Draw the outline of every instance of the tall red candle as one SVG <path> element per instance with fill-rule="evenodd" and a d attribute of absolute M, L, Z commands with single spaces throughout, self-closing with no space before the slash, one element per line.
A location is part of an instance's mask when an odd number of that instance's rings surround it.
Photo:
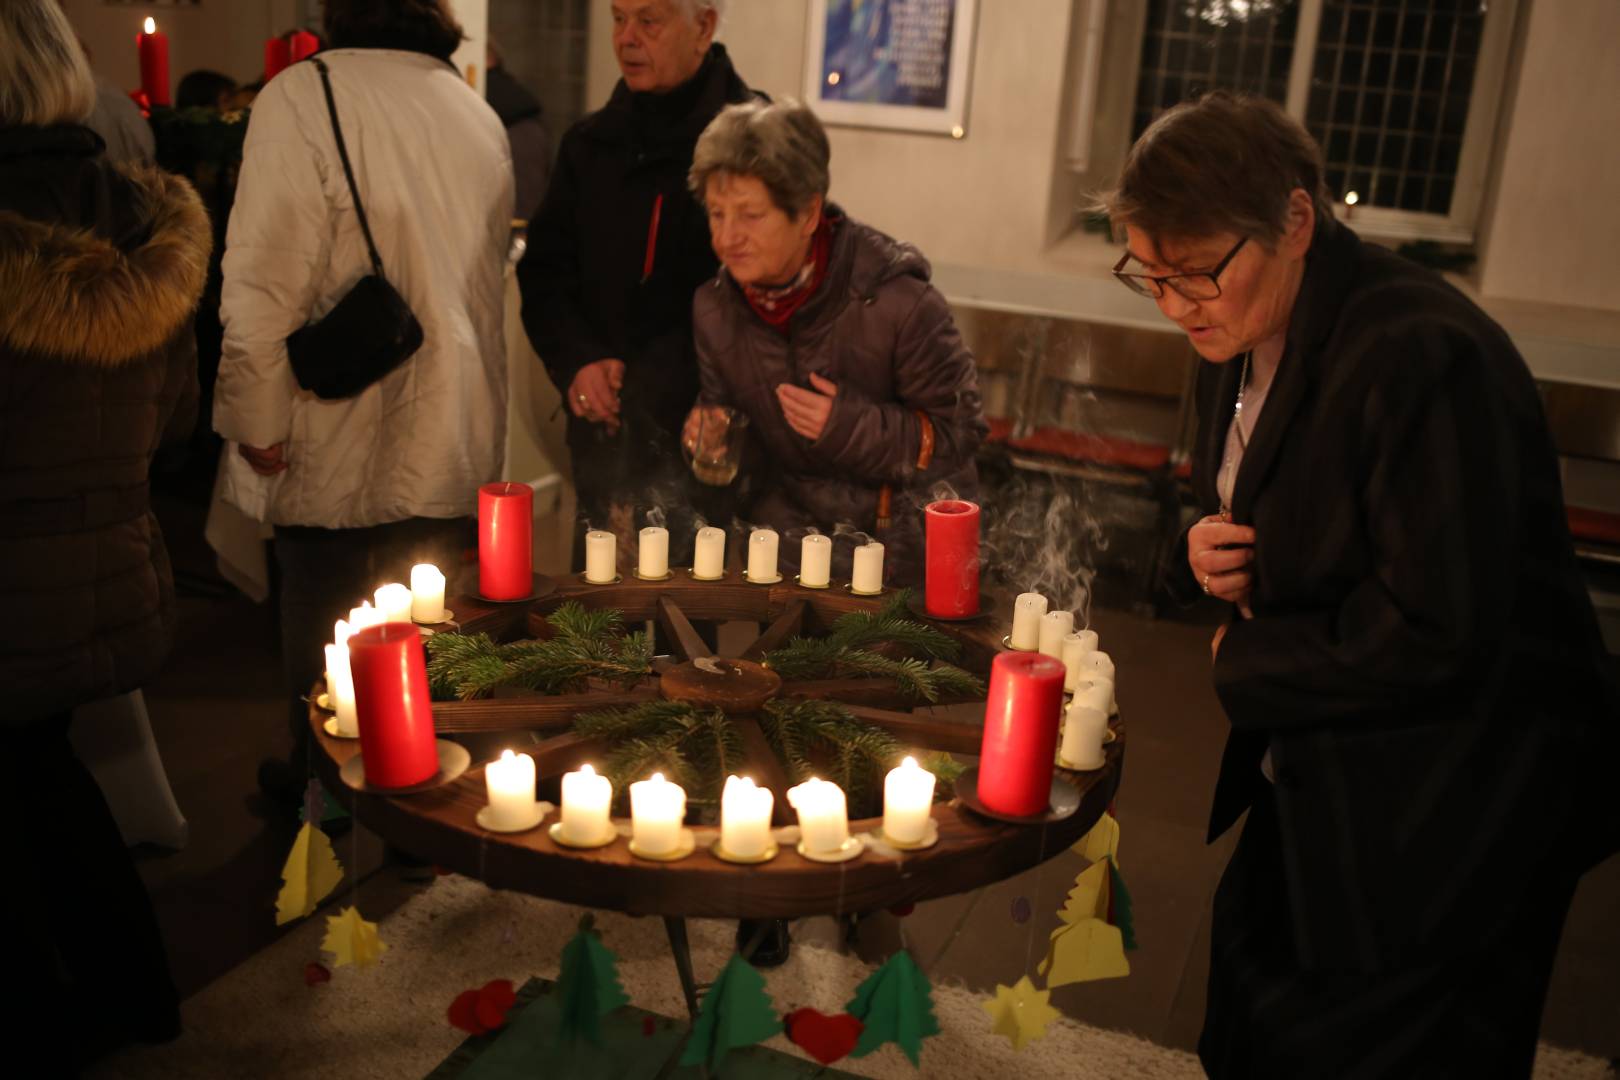
<path fill-rule="evenodd" d="M 303 30 L 299 30 L 292 33 L 290 39 L 290 60 L 295 63 L 314 55 L 319 49 L 321 40 L 315 35 Z"/>
<path fill-rule="evenodd" d="M 151 104 L 166 106 L 170 104 L 168 38 L 157 30 L 154 19 L 146 18 L 144 32 L 137 34 L 137 41 L 141 86 Z"/>
<path fill-rule="evenodd" d="M 428 780 L 438 772 L 438 758 L 428 681 L 419 631 L 410 623 L 388 623 L 364 628 L 349 639 L 350 664 L 353 677 L 361 749 L 367 784 L 382 788 L 402 788 Z"/>
<path fill-rule="evenodd" d="M 268 82 L 292 63 L 290 42 L 284 37 L 276 37 L 266 40 L 264 54 L 264 81 Z"/>
<path fill-rule="evenodd" d="M 977 783 L 978 797 L 988 809 L 1013 816 L 1033 816 L 1043 813 L 1048 807 L 1059 730 L 1065 667 L 1060 661 L 1038 653 L 1006 652 L 997 655 L 992 663 Z"/>
<path fill-rule="evenodd" d="M 501 601 L 525 599 L 533 593 L 532 539 L 533 491 L 526 483 L 498 482 L 482 485 L 479 491 L 479 547 L 480 595 L 487 599 Z"/>
<path fill-rule="evenodd" d="M 925 583 L 925 610 L 932 615 L 950 617 L 967 617 L 979 612 L 979 547 L 980 508 L 976 503 L 948 498 L 931 503 L 925 509 L 926 550 Z"/>

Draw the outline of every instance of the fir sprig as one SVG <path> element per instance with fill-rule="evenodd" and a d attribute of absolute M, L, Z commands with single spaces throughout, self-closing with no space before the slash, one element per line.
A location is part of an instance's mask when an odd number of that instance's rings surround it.
<path fill-rule="evenodd" d="M 742 768 L 743 757 L 741 736 L 719 709 L 702 709 L 683 701 L 654 701 L 628 708 L 595 711 L 575 717 L 575 732 L 604 741 L 610 748 L 603 769 L 618 792 L 628 792 L 628 785 L 658 771 L 687 790 L 688 800 L 696 804 L 717 802 L 725 776 Z"/>
<path fill-rule="evenodd" d="M 581 690 L 587 678 L 600 678 L 628 688 L 651 672 L 651 643 L 643 632 L 622 634 L 622 617 L 617 610 L 589 610 L 572 601 L 560 605 L 548 618 L 555 636 L 544 640 L 521 640 L 500 645 L 484 634 L 468 635 L 441 633 L 428 639 L 428 673 L 433 697 L 469 700 L 489 696 L 497 687 L 510 686 L 552 694 Z"/>

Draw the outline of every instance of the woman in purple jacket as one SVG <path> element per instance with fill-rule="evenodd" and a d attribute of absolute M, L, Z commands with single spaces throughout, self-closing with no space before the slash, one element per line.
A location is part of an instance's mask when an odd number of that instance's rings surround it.
<path fill-rule="evenodd" d="M 888 584 L 920 584 L 923 560 L 921 506 L 946 488 L 963 498 L 976 497 L 975 451 L 986 434 L 974 364 L 921 252 L 847 216 L 828 200 L 830 146 L 815 114 L 798 102 L 736 104 L 723 110 L 698 139 L 689 187 L 707 210 L 713 248 L 723 270 L 694 297 L 694 328 L 702 391 L 683 436 L 691 449 L 704 408 L 729 405 L 747 415 L 761 461 L 749 463 L 759 478 L 746 516 L 783 534 L 782 557 L 791 569 L 799 556 L 797 539 L 809 531 L 866 533 L 886 544 L 885 575 Z M 847 577 L 852 547 L 844 541 L 835 546 L 834 573 Z"/>

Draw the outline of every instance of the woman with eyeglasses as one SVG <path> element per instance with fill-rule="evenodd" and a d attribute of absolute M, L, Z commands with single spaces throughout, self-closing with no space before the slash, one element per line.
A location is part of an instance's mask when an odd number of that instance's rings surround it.
<path fill-rule="evenodd" d="M 1130 150 L 1116 189 L 1099 200 L 1127 241 L 1115 274 L 1184 330 L 1201 359 L 1193 487 L 1205 515 L 1189 528 L 1170 588 L 1186 603 L 1205 593 L 1232 606 L 1212 642 L 1214 685 L 1232 727 L 1215 792 L 1210 838 L 1250 814 L 1214 900 L 1211 976 L 1200 1056 L 1212 1077 L 1527 1076 L 1561 925 L 1578 875 L 1620 846 L 1613 799 L 1599 800 L 1598 766 L 1615 760 L 1620 700 L 1565 526 L 1558 469 L 1532 377 L 1505 332 L 1445 280 L 1363 240 L 1332 217 L 1318 147 L 1300 125 L 1268 100 L 1217 93 L 1167 111 Z"/>

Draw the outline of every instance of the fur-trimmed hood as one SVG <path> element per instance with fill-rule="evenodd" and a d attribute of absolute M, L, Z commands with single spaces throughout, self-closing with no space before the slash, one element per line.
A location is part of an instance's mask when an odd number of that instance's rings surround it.
<path fill-rule="evenodd" d="M 210 222 L 198 196 L 187 182 L 150 166 L 113 167 L 144 206 L 151 224 L 140 242 L 127 250 L 86 228 L 28 218 L 11 211 L 0 211 L 0 339 L 0 349 L 112 366 L 140 358 L 163 346 L 194 311 L 204 287 L 212 241 Z"/>

